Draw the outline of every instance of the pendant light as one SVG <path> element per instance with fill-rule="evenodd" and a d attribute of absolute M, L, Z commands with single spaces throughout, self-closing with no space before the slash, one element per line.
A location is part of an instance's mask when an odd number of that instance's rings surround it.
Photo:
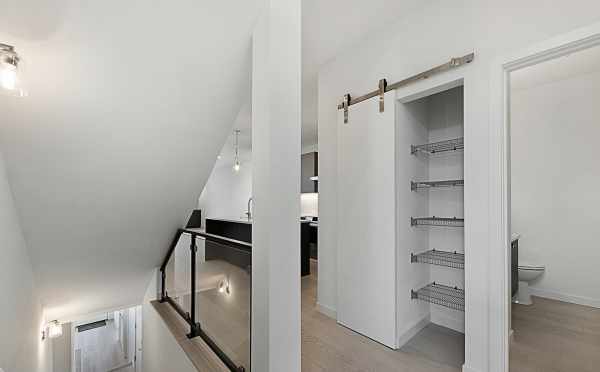
<path fill-rule="evenodd" d="M 15 50 L 13 46 L 1 43 L 0 44 L 0 93 L 18 97 L 22 97 L 26 96 L 26 93 L 22 86 L 19 74 L 19 66 L 21 59 Z"/>
<path fill-rule="evenodd" d="M 233 170 L 237 173 L 240 169 L 239 152 L 239 135 L 241 131 L 237 129 L 233 131 L 235 136 L 234 141 L 235 153 Z"/>

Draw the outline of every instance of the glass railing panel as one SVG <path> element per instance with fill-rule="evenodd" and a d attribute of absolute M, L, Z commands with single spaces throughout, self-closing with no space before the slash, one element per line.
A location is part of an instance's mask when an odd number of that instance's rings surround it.
<path fill-rule="evenodd" d="M 223 243 L 223 244 L 198 238 L 198 249 L 196 275 L 196 318 L 201 328 L 220 349 L 239 367 L 243 367 L 246 371 L 250 371 L 250 328 L 251 306 L 251 252 L 249 248 L 244 249 Z"/>
<path fill-rule="evenodd" d="M 191 238 L 189 234 L 182 234 L 165 268 L 166 279 L 165 286 L 167 296 L 171 298 L 185 313 L 191 313 L 191 253 L 190 246 Z"/>

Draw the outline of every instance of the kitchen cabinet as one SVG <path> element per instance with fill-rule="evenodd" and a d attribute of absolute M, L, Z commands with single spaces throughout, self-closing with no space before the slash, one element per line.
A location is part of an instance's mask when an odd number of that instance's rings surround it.
<path fill-rule="evenodd" d="M 318 152 L 312 152 L 301 155 L 301 193 L 318 193 L 318 181 L 311 180 L 311 177 L 315 177 L 318 176 Z"/>
<path fill-rule="evenodd" d="M 252 221 L 244 220 L 207 218 L 205 231 L 209 234 L 228 239 L 232 239 L 242 243 L 252 243 Z M 236 245 L 231 245 L 226 242 L 215 242 L 208 240 L 205 243 L 205 260 L 222 260 L 245 269 L 251 266 L 252 262 L 252 252 L 251 245 L 247 248 L 241 248 Z M 309 221 L 300 221 L 301 225 L 301 275 L 305 276 L 310 274 L 310 242 L 312 237 L 313 229 L 310 225 Z"/>

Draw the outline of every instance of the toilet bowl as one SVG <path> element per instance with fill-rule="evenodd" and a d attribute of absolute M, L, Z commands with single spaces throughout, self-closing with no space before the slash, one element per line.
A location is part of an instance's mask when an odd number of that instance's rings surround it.
<path fill-rule="evenodd" d="M 518 267 L 519 285 L 518 291 L 513 300 L 514 303 L 525 305 L 530 305 L 533 303 L 529 292 L 529 284 L 535 280 L 543 274 L 545 270 L 545 267 L 541 265 L 533 265 L 526 263 L 520 263 Z"/>

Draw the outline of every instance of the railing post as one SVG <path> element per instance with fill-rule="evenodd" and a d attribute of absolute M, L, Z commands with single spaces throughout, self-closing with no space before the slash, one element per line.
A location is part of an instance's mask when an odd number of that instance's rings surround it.
<path fill-rule="evenodd" d="M 196 321 L 196 263 L 197 253 L 196 234 L 191 234 L 190 252 L 191 256 L 191 295 L 190 318 L 190 333 L 187 338 L 191 338 L 199 336 L 199 325 Z"/>
<path fill-rule="evenodd" d="M 160 302 L 163 303 L 165 302 L 166 298 L 166 267 L 162 269 L 161 270 L 161 295 Z"/>

